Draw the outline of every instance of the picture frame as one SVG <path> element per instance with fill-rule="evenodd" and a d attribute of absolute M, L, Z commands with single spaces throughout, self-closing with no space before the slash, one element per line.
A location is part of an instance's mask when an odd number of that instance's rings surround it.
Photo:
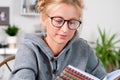
<path fill-rule="evenodd" d="M 36 4 L 37 0 L 21 0 L 21 15 L 25 15 L 23 16 L 27 15 L 32 16 L 39 15 L 37 10 L 36 7 L 37 7 Z"/>
<path fill-rule="evenodd" d="M 0 26 L 3 25 L 9 25 L 9 7 L 0 7 Z"/>

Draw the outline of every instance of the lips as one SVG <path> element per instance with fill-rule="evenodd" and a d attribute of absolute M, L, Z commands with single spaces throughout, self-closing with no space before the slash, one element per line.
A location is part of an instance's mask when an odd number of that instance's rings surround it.
<path fill-rule="evenodd" d="M 67 35 L 61 34 L 59 34 L 59 36 L 62 40 L 63 39 L 67 38 Z"/>

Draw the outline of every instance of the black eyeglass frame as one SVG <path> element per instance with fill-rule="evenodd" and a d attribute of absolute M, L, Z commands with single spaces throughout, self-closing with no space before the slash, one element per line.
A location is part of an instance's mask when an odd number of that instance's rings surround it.
<path fill-rule="evenodd" d="M 82 22 L 79 20 L 74 19 L 66 20 L 61 17 L 57 16 L 52 17 L 48 16 L 51 20 L 52 25 L 57 28 L 61 28 L 64 24 L 66 21 L 68 25 L 69 30 L 70 29 L 73 30 L 77 30 L 80 25 Z M 54 18 L 59 18 L 63 19 L 64 22 L 63 22 L 61 26 L 57 26 L 53 24 L 53 22 Z M 74 20 L 79 22 L 79 24 L 76 28 L 72 28 L 69 26 L 69 22 L 72 20 Z"/>

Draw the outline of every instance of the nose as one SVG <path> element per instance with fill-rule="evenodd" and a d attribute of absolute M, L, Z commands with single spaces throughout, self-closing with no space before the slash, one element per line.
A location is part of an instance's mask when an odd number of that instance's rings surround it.
<path fill-rule="evenodd" d="M 61 31 L 66 32 L 69 30 L 68 25 L 67 23 L 69 22 L 65 22 L 64 24 L 60 29 Z"/>

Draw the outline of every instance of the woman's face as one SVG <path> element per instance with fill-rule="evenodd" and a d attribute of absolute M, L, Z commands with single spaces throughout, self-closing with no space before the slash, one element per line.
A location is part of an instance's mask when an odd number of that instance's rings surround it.
<path fill-rule="evenodd" d="M 78 8 L 74 6 L 69 4 L 64 4 L 62 3 L 58 5 L 49 10 L 43 22 L 44 22 L 44 24 L 46 27 L 47 32 L 46 41 L 48 42 L 60 44 L 66 44 L 70 39 L 71 41 L 71 39 L 74 35 L 76 31 L 77 30 L 72 30 L 68 28 L 68 24 L 67 23 L 69 22 L 65 22 L 63 26 L 59 28 L 55 27 L 51 22 L 51 18 L 49 17 L 57 17 L 55 16 L 63 18 L 65 20 L 70 20 L 72 19 L 79 20 L 80 16 L 80 12 Z"/>

